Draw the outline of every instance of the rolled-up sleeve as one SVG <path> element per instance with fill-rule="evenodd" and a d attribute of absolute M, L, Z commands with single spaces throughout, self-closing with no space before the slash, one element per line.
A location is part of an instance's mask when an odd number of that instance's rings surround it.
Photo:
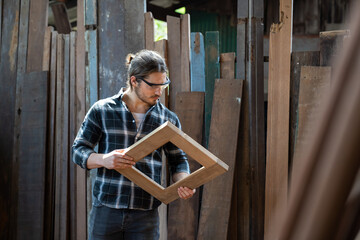
<path fill-rule="evenodd" d="M 72 149 L 72 159 L 74 163 L 78 164 L 81 168 L 87 169 L 87 161 L 89 157 L 92 153 L 95 153 L 94 149 L 98 142 L 101 136 L 102 131 L 100 118 L 98 116 L 98 111 L 95 104 L 89 111 L 86 116 L 78 132 L 73 144 Z"/>
<path fill-rule="evenodd" d="M 164 151 L 168 159 L 169 166 L 171 174 L 182 172 L 189 173 L 190 175 L 190 170 L 189 166 L 185 152 L 170 142 L 165 145 L 164 146 Z M 172 122 L 175 126 L 181 130 L 181 125 L 179 120 L 176 116 L 176 119 Z"/>

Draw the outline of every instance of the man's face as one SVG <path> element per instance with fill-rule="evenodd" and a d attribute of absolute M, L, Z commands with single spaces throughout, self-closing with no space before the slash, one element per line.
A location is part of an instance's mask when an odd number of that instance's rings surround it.
<path fill-rule="evenodd" d="M 166 73 L 156 72 L 150 74 L 146 77 L 145 81 L 142 80 L 138 81 L 134 87 L 135 92 L 138 98 L 145 103 L 146 103 L 150 106 L 154 105 L 160 97 L 162 93 L 162 87 L 160 86 L 149 86 L 148 83 L 153 84 L 162 84 L 166 82 Z"/>

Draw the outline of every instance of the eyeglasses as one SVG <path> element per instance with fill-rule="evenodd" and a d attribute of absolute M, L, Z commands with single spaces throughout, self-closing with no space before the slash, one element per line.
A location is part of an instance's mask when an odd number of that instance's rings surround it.
<path fill-rule="evenodd" d="M 144 82 L 150 87 L 155 90 L 156 89 L 160 88 L 162 90 L 166 89 L 169 85 L 171 81 L 170 80 L 167 76 L 166 78 L 166 82 L 161 84 L 151 83 L 147 81 L 146 80 L 141 78 L 137 78 L 138 80 L 142 80 Z"/>

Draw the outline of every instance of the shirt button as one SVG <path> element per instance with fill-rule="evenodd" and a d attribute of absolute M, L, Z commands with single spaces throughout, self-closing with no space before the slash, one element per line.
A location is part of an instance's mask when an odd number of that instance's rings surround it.
<path fill-rule="evenodd" d="M 135 121 L 136 120 L 132 120 L 133 124 Z"/>

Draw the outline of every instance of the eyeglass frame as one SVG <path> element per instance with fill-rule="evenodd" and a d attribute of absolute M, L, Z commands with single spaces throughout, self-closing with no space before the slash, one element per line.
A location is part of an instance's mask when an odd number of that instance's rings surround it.
<path fill-rule="evenodd" d="M 136 77 L 136 79 L 141 80 L 146 83 L 149 87 L 154 88 L 163 86 L 165 87 L 161 89 L 164 89 L 169 86 L 170 82 L 171 83 L 170 79 L 166 76 L 167 81 L 165 83 L 159 84 L 155 83 L 151 83 L 142 78 Z"/>

